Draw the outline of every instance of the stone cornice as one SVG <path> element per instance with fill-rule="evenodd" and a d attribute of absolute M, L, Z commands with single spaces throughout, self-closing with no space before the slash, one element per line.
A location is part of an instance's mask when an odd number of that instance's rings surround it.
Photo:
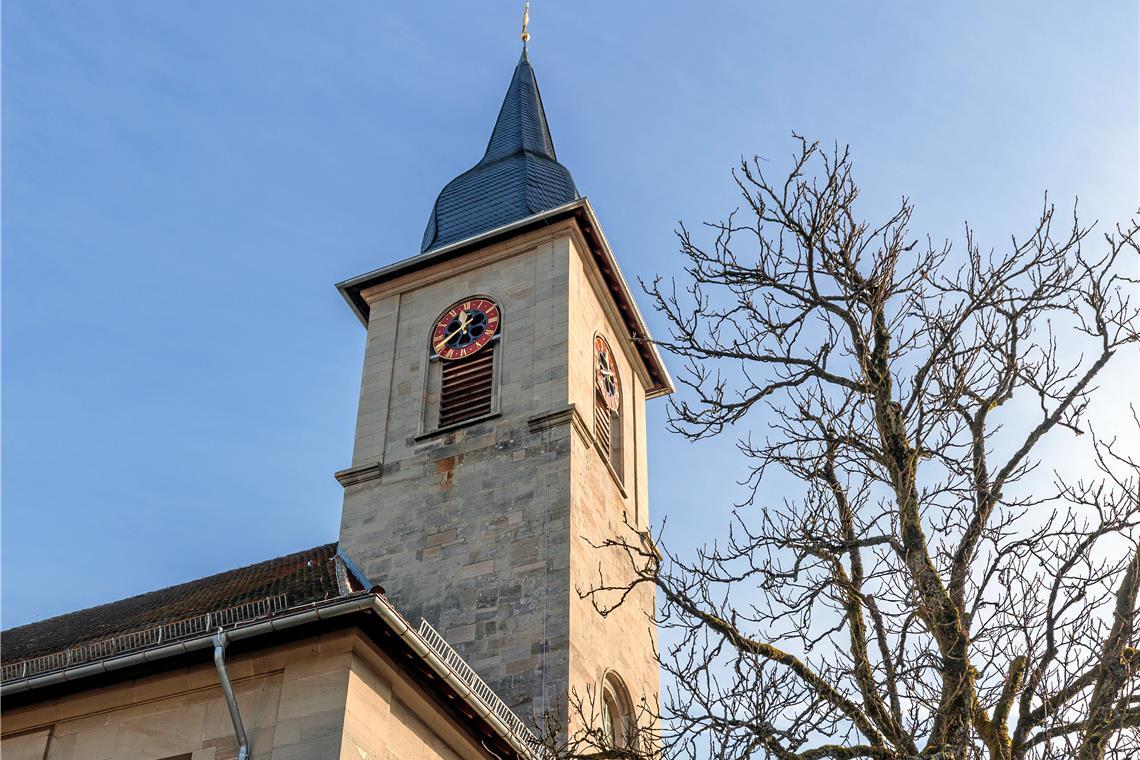
<path fill-rule="evenodd" d="M 529 418 L 527 422 L 529 433 L 536 433 L 563 425 L 570 424 L 588 446 L 593 444 L 593 437 L 588 426 L 582 417 L 575 404 L 571 403 L 566 406 Z"/>
<path fill-rule="evenodd" d="M 537 231 L 550 235 L 554 230 L 546 229 L 569 219 L 578 227 L 616 305 L 619 314 L 651 379 L 647 392 L 647 399 L 671 394 L 674 389 L 672 381 L 635 301 L 633 294 L 621 271 L 589 201 L 583 197 L 572 202 L 468 239 L 396 263 L 339 283 L 337 288 L 361 321 L 366 325 L 371 306 L 369 300 L 385 292 L 398 291 L 416 280 L 410 278 L 444 262 L 450 262 L 506 242 L 499 250 L 502 255 L 516 243 L 512 239 Z M 388 282 L 402 280 L 394 287 Z M 427 279 L 438 275 L 427 274 Z"/>
<path fill-rule="evenodd" d="M 367 482 L 381 478 L 382 463 L 377 462 L 368 464 L 360 465 L 336 472 L 334 476 L 341 485 L 346 488 L 350 486 Z"/>

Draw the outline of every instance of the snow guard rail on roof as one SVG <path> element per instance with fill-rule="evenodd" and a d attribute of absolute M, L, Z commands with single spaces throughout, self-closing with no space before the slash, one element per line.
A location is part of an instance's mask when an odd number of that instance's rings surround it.
<path fill-rule="evenodd" d="M 540 757 L 548 756 L 541 743 L 525 724 L 475 672 L 466 662 L 426 620 L 422 619 L 417 633 L 424 641 L 452 670 L 495 714 L 515 735 L 524 744 Z"/>
<path fill-rule="evenodd" d="M 5 664 L 0 671 L 0 680 L 4 685 L 52 674 L 153 648 L 201 638 L 221 629 L 246 628 L 249 623 L 258 624 L 289 612 L 287 595 L 282 594 L 252 601 L 166 624 L 74 646 L 62 651 Z M 531 730 L 474 671 L 427 621 L 422 619 L 418 631 L 407 627 L 407 634 L 420 640 L 422 646 L 436 655 L 442 663 L 499 722 L 511 734 L 526 756 L 537 758 L 549 758 L 550 754 Z M 289 619 L 289 614 L 284 614 L 282 621 Z"/>
<path fill-rule="evenodd" d="M 221 627 L 228 627 L 270 617 L 287 609 L 287 599 L 285 594 L 260 599 L 155 627 L 127 633 L 110 638 L 82 644 L 54 653 L 5 664 L 0 672 L 0 682 L 24 679 L 161 645 L 210 633 Z"/>

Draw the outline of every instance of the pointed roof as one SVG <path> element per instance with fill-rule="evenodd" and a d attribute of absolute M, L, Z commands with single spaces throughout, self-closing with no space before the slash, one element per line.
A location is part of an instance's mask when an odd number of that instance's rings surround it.
<path fill-rule="evenodd" d="M 421 251 L 427 252 L 571 202 L 579 197 L 571 175 L 557 160 L 534 72 L 524 46 L 485 153 L 479 163 L 447 184 L 438 196 L 425 231 Z"/>

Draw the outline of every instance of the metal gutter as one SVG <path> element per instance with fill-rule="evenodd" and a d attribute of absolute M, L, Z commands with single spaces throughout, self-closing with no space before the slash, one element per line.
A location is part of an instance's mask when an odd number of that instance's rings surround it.
<path fill-rule="evenodd" d="M 6 683 L 0 686 L 0 697 L 115 671 L 213 647 L 213 632 L 204 635 L 124 655 Z M 371 608 L 371 599 L 366 596 L 359 596 L 323 606 L 316 606 L 291 614 L 285 614 L 262 621 L 238 626 L 228 631 L 230 642 L 288 629 L 336 616 Z"/>
<path fill-rule="evenodd" d="M 406 644 L 502 738 L 523 758 L 537 758 L 538 754 L 515 734 L 494 712 L 435 652 L 382 595 L 370 592 L 361 592 L 355 596 L 318 604 L 298 612 L 280 615 L 271 619 L 235 627 L 225 632 L 229 642 L 239 641 L 363 611 L 373 611 Z M 180 655 L 215 647 L 215 635 L 211 634 L 110 659 L 3 684 L 0 688 L 0 697 L 35 689 L 116 671 Z"/>

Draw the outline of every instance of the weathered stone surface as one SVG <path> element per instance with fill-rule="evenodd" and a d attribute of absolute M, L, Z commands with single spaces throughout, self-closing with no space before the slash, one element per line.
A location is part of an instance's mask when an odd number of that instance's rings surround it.
<path fill-rule="evenodd" d="M 426 617 L 504 700 L 525 718 L 563 710 L 572 689 L 582 694 L 598 685 L 607 669 L 620 673 L 634 697 L 656 698 L 655 642 L 648 623 L 653 607 L 652 591 L 638 592 L 632 605 L 603 620 L 578 594 L 597 581 L 598 563 L 611 578 L 622 570 L 616 557 L 603 557 L 588 544 L 624 530 L 623 514 L 639 527 L 647 525 L 644 413 L 646 378 L 623 323 L 572 221 L 455 259 L 364 293 L 371 307 L 353 463 L 384 462 L 382 478 L 346 487 L 340 545 L 410 620 Z M 494 298 L 504 316 L 496 350 L 496 416 L 432 435 L 435 397 L 428 339 L 438 315 L 451 304 L 472 294 Z M 593 337 L 603 333 L 617 354 L 624 401 L 619 424 L 622 461 L 611 468 L 593 442 Z"/>

